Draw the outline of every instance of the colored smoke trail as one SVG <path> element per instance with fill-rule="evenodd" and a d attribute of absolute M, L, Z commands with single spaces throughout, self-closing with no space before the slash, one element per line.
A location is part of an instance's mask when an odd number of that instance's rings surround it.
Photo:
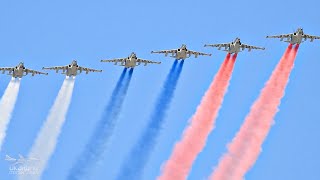
<path fill-rule="evenodd" d="M 34 143 L 29 154 L 29 157 L 39 159 L 39 162 L 37 162 L 38 173 L 30 175 L 22 175 L 18 178 L 23 179 L 41 179 L 41 176 L 46 167 L 47 164 L 55 150 L 58 138 L 61 132 L 61 129 L 65 121 L 68 110 L 70 105 L 74 87 L 75 80 L 72 78 L 66 78 L 63 83 L 52 107 L 44 124 L 40 130 Z"/>
<path fill-rule="evenodd" d="M 118 174 L 117 179 L 122 180 L 126 179 L 135 180 L 140 180 L 143 174 L 144 169 L 157 142 L 158 138 L 161 133 L 161 130 L 169 108 L 174 95 L 175 90 L 183 67 L 184 61 L 181 61 L 179 65 L 177 59 L 173 64 L 161 90 L 161 92 L 155 104 L 154 110 L 152 112 L 147 126 L 145 130 L 139 138 L 136 144 L 131 150 L 125 160 L 124 163 L 120 169 L 119 176 Z"/>
<path fill-rule="evenodd" d="M 198 107 L 189 125 L 185 130 L 182 137 L 182 140 L 175 145 L 173 152 L 171 156 L 164 166 L 161 176 L 157 179 L 166 180 L 186 180 L 193 163 L 198 155 L 202 150 L 205 147 L 206 141 L 210 133 L 213 129 L 215 125 L 215 121 L 218 115 L 219 110 L 223 102 L 224 96 L 227 91 L 232 74 L 235 62 L 237 55 L 232 56 L 232 57 L 228 54 L 213 81 L 208 90 L 202 99 L 201 103 Z"/>
<path fill-rule="evenodd" d="M 14 110 L 15 104 L 18 96 L 20 84 L 20 80 L 19 79 L 15 80 L 14 77 L 9 83 L 0 101 L 0 152 L 6 133 L 7 127 L 11 118 L 13 110 Z"/>
<path fill-rule="evenodd" d="M 241 128 L 233 140 L 228 146 L 228 151 L 222 158 L 210 178 L 216 180 L 239 180 L 244 179 L 244 176 L 255 163 L 260 153 L 264 141 L 274 121 L 274 118 L 278 110 L 281 100 L 284 95 L 286 86 L 288 82 L 290 74 L 293 68 L 296 55 L 299 46 L 297 45 L 293 50 L 291 44 L 287 49 L 284 55 L 278 64 L 262 91 L 259 97 L 253 105 Z"/>
<path fill-rule="evenodd" d="M 120 113 L 129 87 L 133 72 L 133 69 L 130 69 L 128 76 L 129 77 L 125 77 L 127 73 L 127 69 L 125 68 L 122 73 L 113 91 L 109 101 L 105 109 L 105 111 L 101 119 L 98 123 L 93 135 L 86 146 L 84 151 L 79 157 L 70 171 L 68 179 L 90 179 L 90 173 L 96 166 L 104 157 L 104 154 L 109 144 L 117 122 Z"/>

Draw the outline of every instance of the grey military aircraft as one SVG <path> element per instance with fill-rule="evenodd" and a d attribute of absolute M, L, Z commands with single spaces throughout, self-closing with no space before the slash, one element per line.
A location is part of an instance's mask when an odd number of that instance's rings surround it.
<path fill-rule="evenodd" d="M 225 48 L 222 50 L 225 51 L 231 54 L 236 53 L 238 53 L 244 50 L 244 49 L 248 49 L 249 52 L 253 49 L 265 50 L 265 48 L 261 47 L 259 47 L 243 44 L 240 39 L 241 38 L 237 38 L 232 42 L 228 43 L 214 44 L 207 44 L 203 46 L 206 47 L 217 47 L 219 51 L 221 48 Z"/>
<path fill-rule="evenodd" d="M 206 56 L 211 56 L 211 54 L 210 54 L 188 50 L 186 45 L 184 44 L 182 44 L 180 48 L 176 49 L 168 50 L 155 51 L 151 51 L 151 53 L 165 54 L 165 56 L 169 56 L 167 55 L 170 54 L 172 55 L 169 57 L 175 58 L 177 60 L 185 60 L 187 58 L 191 57 L 191 55 L 194 55 L 196 59 L 199 55 Z"/>
<path fill-rule="evenodd" d="M 298 28 L 294 33 L 278 35 L 267 36 L 266 38 L 280 38 L 280 41 L 284 41 L 282 40 L 287 39 L 283 42 L 287 42 L 294 45 L 295 44 L 301 44 L 303 42 L 307 41 L 307 39 L 310 39 L 310 42 L 312 42 L 316 39 L 320 39 L 320 36 L 316 36 L 310 35 L 304 33 L 303 28 Z"/>
<path fill-rule="evenodd" d="M 126 68 L 133 68 L 140 65 L 142 63 L 143 63 L 145 67 L 148 64 L 161 64 L 161 62 L 152 61 L 148 60 L 141 59 L 137 57 L 136 53 L 132 52 L 129 57 L 123 58 L 119 58 L 108 60 L 101 60 L 101 62 L 113 62 L 115 66 L 116 65 L 119 63 L 120 63 L 120 66 L 124 66 Z"/>
<path fill-rule="evenodd" d="M 83 67 L 79 66 L 76 60 L 73 60 L 71 63 L 71 64 L 63 66 L 45 67 L 44 67 L 41 69 L 48 70 L 55 70 L 57 74 L 58 72 L 59 74 L 59 70 L 62 70 L 62 74 L 64 74 L 69 77 L 71 76 L 75 77 L 76 76 L 84 71 L 85 71 L 87 75 L 90 72 L 102 72 L 102 70 L 98 70 L 85 67 Z"/>
<path fill-rule="evenodd" d="M 20 62 L 17 66 L 13 67 L 0 67 L 0 72 L 1 70 L 3 75 L 7 70 L 8 74 L 8 75 L 12 76 L 14 78 L 22 78 L 22 77 L 27 75 L 30 74 L 33 76 L 37 74 L 49 75 L 47 74 L 49 73 L 46 73 L 29 69 L 25 67 L 23 62 Z"/>

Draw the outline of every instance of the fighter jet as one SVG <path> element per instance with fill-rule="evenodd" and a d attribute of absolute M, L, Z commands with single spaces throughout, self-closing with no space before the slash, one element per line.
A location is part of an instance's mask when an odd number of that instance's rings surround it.
<path fill-rule="evenodd" d="M 108 60 L 101 60 L 101 62 L 114 62 L 114 65 L 117 65 L 117 63 L 120 63 L 120 66 L 124 66 L 126 68 L 134 68 L 134 67 L 139 65 L 143 62 L 145 67 L 148 63 L 151 64 L 161 64 L 161 62 L 159 62 L 147 60 L 142 59 L 138 58 L 137 57 L 136 53 L 132 52 L 129 57 L 123 58 L 119 58 Z"/>
<path fill-rule="evenodd" d="M 211 54 L 210 54 L 188 50 L 186 45 L 184 44 L 182 44 L 180 48 L 176 49 L 168 50 L 155 51 L 151 51 L 151 53 L 165 54 L 165 56 L 169 56 L 167 55 L 170 54 L 172 55 L 169 57 L 175 58 L 177 60 L 185 60 L 187 58 L 191 57 L 191 55 L 195 55 L 195 59 L 196 58 L 200 55 L 205 56 L 211 56 Z"/>
<path fill-rule="evenodd" d="M 218 50 L 221 50 L 221 48 L 225 48 L 222 50 L 225 51 L 231 54 L 235 53 L 235 54 L 240 52 L 244 50 L 244 49 L 248 49 L 248 53 L 249 52 L 253 49 L 265 50 L 265 48 L 259 47 L 243 44 L 242 43 L 240 40 L 240 38 L 236 38 L 233 42 L 229 43 L 215 44 L 207 44 L 203 46 L 206 47 L 218 47 Z"/>
<path fill-rule="evenodd" d="M 36 70 L 29 69 L 25 67 L 23 62 L 20 62 L 17 66 L 13 67 L 0 67 L 0 72 L 1 70 L 3 75 L 6 71 L 8 71 L 8 75 L 12 76 L 14 78 L 22 78 L 24 76 L 28 75 L 29 73 L 33 76 L 37 74 L 49 75 L 47 74 L 49 73 L 45 73 L 38 71 L 34 71 Z"/>
<path fill-rule="evenodd" d="M 303 42 L 307 41 L 307 39 L 310 39 L 310 42 L 313 42 L 315 38 L 316 39 L 320 39 L 320 36 L 316 36 L 310 35 L 304 33 L 303 28 L 298 28 L 294 33 L 278 35 L 268 36 L 265 38 L 280 38 L 280 41 L 283 41 L 283 39 L 287 39 L 283 42 L 287 42 L 294 45 L 297 44 L 301 44 Z"/>
<path fill-rule="evenodd" d="M 73 60 L 71 63 L 71 64 L 63 66 L 48 67 L 44 67 L 41 69 L 48 70 L 55 70 L 57 74 L 58 72 L 59 74 L 59 70 L 62 70 L 62 74 L 64 74 L 69 77 L 71 76 L 75 77 L 76 76 L 84 71 L 85 71 L 87 75 L 90 72 L 102 72 L 102 70 L 97 70 L 84 67 L 82 67 L 78 65 L 76 60 Z"/>

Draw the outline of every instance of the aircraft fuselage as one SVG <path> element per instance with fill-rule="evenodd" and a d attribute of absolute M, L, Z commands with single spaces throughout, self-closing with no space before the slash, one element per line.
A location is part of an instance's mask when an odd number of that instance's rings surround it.
<path fill-rule="evenodd" d="M 234 42 L 229 45 L 229 49 L 226 51 L 231 54 L 235 53 L 239 53 L 241 51 L 240 47 L 240 43 L 238 42 Z"/>
<path fill-rule="evenodd" d="M 70 76 L 68 77 L 73 76 L 77 76 L 79 74 L 78 71 L 78 65 L 76 64 L 71 64 L 73 65 L 68 65 L 67 71 L 65 72 L 66 76 Z"/>
<path fill-rule="evenodd" d="M 18 66 L 16 67 L 15 67 L 13 71 L 9 72 L 8 76 L 9 75 L 10 75 L 14 78 L 21 78 L 26 75 L 28 74 L 26 73 L 25 73 L 24 69 L 26 68 L 23 66 Z"/>
<path fill-rule="evenodd" d="M 295 33 L 289 38 L 290 39 L 284 42 L 289 42 L 289 43 L 294 45 L 295 44 L 300 44 L 304 41 L 302 41 L 303 36 L 302 38 L 303 34 L 301 33 Z"/>
<path fill-rule="evenodd" d="M 135 68 L 133 67 L 137 66 L 137 57 L 135 55 L 131 55 L 127 58 L 122 62 L 121 61 L 121 66 L 125 66 L 125 68 Z"/>
<path fill-rule="evenodd" d="M 173 57 L 177 60 L 184 60 L 189 57 L 191 56 L 188 56 L 187 49 L 185 48 L 179 48 L 178 50 L 177 48 L 177 53 L 174 55 L 171 56 Z"/>

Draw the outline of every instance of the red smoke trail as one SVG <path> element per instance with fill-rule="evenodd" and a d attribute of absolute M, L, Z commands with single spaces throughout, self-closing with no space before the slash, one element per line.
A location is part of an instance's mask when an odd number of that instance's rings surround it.
<path fill-rule="evenodd" d="M 285 53 L 263 89 L 259 97 L 253 105 L 250 112 L 246 118 L 244 123 L 233 140 L 228 146 L 228 152 L 222 158 L 210 178 L 213 180 L 242 180 L 247 171 L 253 166 L 260 153 L 262 144 L 264 141 L 273 123 L 274 116 L 277 112 L 281 99 L 284 95 L 286 86 L 292 69 L 299 45 L 297 45 L 293 50 L 290 44 Z"/>
<path fill-rule="evenodd" d="M 186 179 L 191 168 L 193 163 L 198 155 L 204 147 L 206 143 L 206 139 L 213 128 L 220 108 L 223 101 L 223 98 L 227 90 L 237 55 L 235 55 L 230 58 L 230 54 L 229 53 L 220 68 L 214 80 L 203 98 L 201 103 L 198 107 L 196 112 L 193 117 L 190 124 L 184 132 L 183 135 L 182 140 L 175 145 L 173 152 L 170 158 L 166 163 L 163 169 L 162 175 L 157 179 L 162 180 L 182 180 Z"/>

